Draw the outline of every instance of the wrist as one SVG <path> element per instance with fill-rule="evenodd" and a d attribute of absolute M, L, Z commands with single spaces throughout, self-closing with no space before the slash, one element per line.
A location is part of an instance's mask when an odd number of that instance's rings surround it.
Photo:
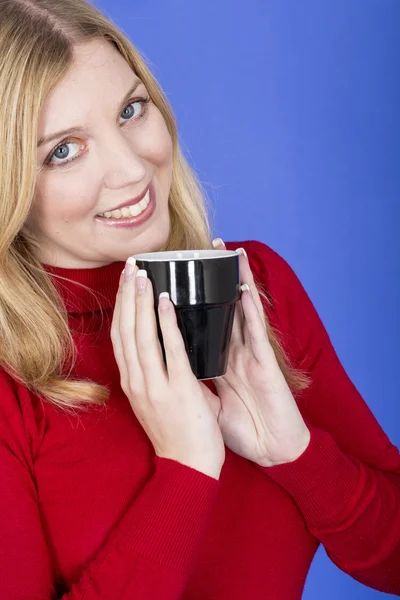
<path fill-rule="evenodd" d="M 309 445 L 311 438 L 310 430 L 306 427 L 305 431 L 299 440 L 294 446 L 292 450 L 288 451 L 284 458 L 282 458 L 275 460 L 271 459 L 257 463 L 263 467 L 271 467 L 289 463 L 293 462 L 299 458 L 305 451 Z"/>

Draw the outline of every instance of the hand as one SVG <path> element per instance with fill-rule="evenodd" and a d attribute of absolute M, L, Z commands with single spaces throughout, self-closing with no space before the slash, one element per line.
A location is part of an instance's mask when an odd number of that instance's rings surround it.
<path fill-rule="evenodd" d="M 226 446 L 241 456 L 263 466 L 268 467 L 293 461 L 303 453 L 310 441 L 310 433 L 303 419 L 288 385 L 280 369 L 268 337 L 264 319 L 264 312 L 247 257 L 240 253 L 239 260 L 240 282 L 249 286 L 249 291 L 242 291 L 241 299 L 236 305 L 229 355 L 227 373 L 222 377 L 213 379 L 220 401 L 211 400 Z M 223 242 L 214 248 L 225 249 Z"/>
<path fill-rule="evenodd" d="M 214 395 L 210 390 L 204 391 L 191 369 L 182 336 L 178 327 L 173 303 L 167 298 L 160 299 L 158 311 L 168 367 L 165 366 L 158 337 L 152 285 L 145 271 L 139 271 L 136 266 L 126 263 L 117 295 L 111 328 L 111 337 L 115 356 L 121 377 L 121 386 L 129 401 L 134 412 L 153 445 L 157 456 L 173 459 L 218 479 L 225 457 L 225 449 L 219 425 L 207 399 Z"/>

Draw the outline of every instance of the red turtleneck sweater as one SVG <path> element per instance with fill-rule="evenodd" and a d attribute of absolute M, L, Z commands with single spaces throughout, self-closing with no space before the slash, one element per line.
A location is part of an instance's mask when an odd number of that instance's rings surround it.
<path fill-rule="evenodd" d="M 261 241 L 229 242 L 226 249 L 246 248 L 253 273 L 264 282 L 273 300 L 273 309 L 267 308 L 271 323 L 283 333 L 285 347 L 294 364 L 308 370 L 314 380 L 311 387 L 295 397 L 312 434 L 307 450 L 294 462 L 265 469 L 227 450 L 219 481 L 175 461 L 158 457 L 122 391 L 109 333 L 119 276 L 125 264 L 121 261 L 100 268 L 76 270 L 45 266 L 49 273 L 58 273 L 72 281 L 59 287 L 67 307 L 79 354 L 73 376 L 90 379 L 108 386 L 111 393 L 107 408 L 68 415 L 41 400 L 0 370 L 0 599 L 5 600 L 45 600 L 57 597 L 70 600 L 262 600 L 299 600 L 310 565 L 320 542 L 335 565 L 362 583 L 382 591 L 400 595 L 400 458 L 398 449 L 388 439 L 340 363 L 325 328 L 296 274 L 282 257 Z M 101 293 L 101 312 L 93 297 L 72 282 L 80 282 Z"/>

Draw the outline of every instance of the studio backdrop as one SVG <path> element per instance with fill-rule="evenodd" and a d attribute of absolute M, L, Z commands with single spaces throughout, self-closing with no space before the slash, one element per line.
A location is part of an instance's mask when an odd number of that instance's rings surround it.
<path fill-rule="evenodd" d="M 260 239 L 282 255 L 297 273 L 322 319 L 344 368 L 395 445 L 400 446 L 399 336 L 400 278 L 399 194 L 400 84 L 400 0 L 201 0 L 145 0 L 94 0 L 94 4 L 118 25 L 142 53 L 165 92 L 176 115 L 182 149 L 204 185 L 214 210 L 211 216 L 214 234 L 226 240 Z M 322 545 L 315 556 L 306 584 L 303 600 L 377 600 L 385 595 L 360 584 L 342 572 L 328 559 Z"/>

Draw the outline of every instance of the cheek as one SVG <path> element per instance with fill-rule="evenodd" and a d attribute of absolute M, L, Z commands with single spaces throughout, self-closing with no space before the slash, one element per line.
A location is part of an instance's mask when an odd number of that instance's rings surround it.
<path fill-rule="evenodd" d="M 143 157 L 159 167 L 168 166 L 172 159 L 172 140 L 164 120 L 160 112 L 154 107 L 154 112 L 147 121 L 141 132 L 141 153 Z"/>
<path fill-rule="evenodd" d="M 87 175 L 82 169 L 82 173 L 75 172 L 73 177 L 68 177 L 67 172 L 65 178 L 56 173 L 48 173 L 41 182 L 40 187 L 40 191 L 35 199 L 35 212 L 38 217 L 46 222 L 53 221 L 62 221 L 66 222 L 78 219 L 86 214 L 88 210 L 96 200 L 94 189 L 94 185 L 90 185 Z"/>

